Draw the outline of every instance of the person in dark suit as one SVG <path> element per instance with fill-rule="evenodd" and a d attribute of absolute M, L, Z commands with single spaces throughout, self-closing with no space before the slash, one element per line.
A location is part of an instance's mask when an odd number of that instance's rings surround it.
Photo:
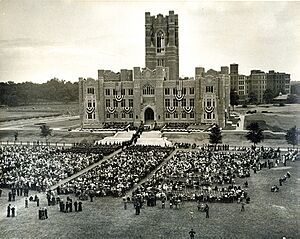
<path fill-rule="evenodd" d="M 76 200 L 74 203 L 74 209 L 76 213 L 78 210 L 78 202 Z"/>
<path fill-rule="evenodd" d="M 7 217 L 10 217 L 11 208 L 11 204 L 9 204 L 7 208 Z"/>
<path fill-rule="evenodd" d="M 196 233 L 192 228 L 190 232 L 189 231 L 190 239 L 194 239 L 194 236 Z"/>
<path fill-rule="evenodd" d="M 81 200 L 78 204 L 78 210 L 79 212 L 82 211 L 82 204 Z"/>

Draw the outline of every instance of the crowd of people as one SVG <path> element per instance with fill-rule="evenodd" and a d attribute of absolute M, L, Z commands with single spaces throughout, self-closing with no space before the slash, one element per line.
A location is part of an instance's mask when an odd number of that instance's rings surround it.
<path fill-rule="evenodd" d="M 168 200 L 173 197 L 180 197 L 181 200 L 192 200 L 204 202 L 231 202 L 244 200 L 250 203 L 250 199 L 244 187 L 248 186 L 247 180 L 244 185 L 236 185 L 236 178 L 246 178 L 250 176 L 252 169 L 254 173 L 264 167 L 266 167 L 265 158 L 272 159 L 277 159 L 280 155 L 275 151 L 271 149 L 249 149 L 242 151 L 229 151 L 217 152 L 205 150 L 178 151 L 172 158 L 136 189 L 135 194 L 141 194 L 144 196 L 154 193 L 159 198 L 164 196 Z"/>
<path fill-rule="evenodd" d="M 13 188 L 12 197 L 17 194 L 18 195 L 24 193 L 24 196 L 28 196 L 28 190 L 30 189 L 40 191 L 45 191 L 45 190 L 59 181 L 72 175 L 80 171 L 88 166 L 97 162 L 102 158 L 102 154 L 95 154 L 91 153 L 87 154 L 69 152 L 65 152 L 62 150 L 54 147 L 46 146 L 41 146 L 32 147 L 12 145 L 14 146 L 0 146 L 0 188 Z"/>
<path fill-rule="evenodd" d="M 120 142 L 104 143 L 97 142 L 93 144 L 91 143 L 79 143 L 74 145 L 73 147 L 64 149 L 63 152 L 80 153 L 85 153 L 83 154 L 89 153 L 99 154 L 99 159 L 102 159 L 104 155 L 105 156 L 109 155 L 115 151 L 123 147 L 124 145 L 125 144 Z"/>
<path fill-rule="evenodd" d="M 163 162 L 166 157 L 170 154 L 173 148 L 168 148 L 153 146 L 132 146 L 126 148 L 120 153 L 77 178 L 63 185 L 59 189 L 59 193 L 62 194 L 74 193 L 81 198 L 85 198 L 93 196 L 123 196 L 127 190 L 131 189 L 138 182 L 145 177 L 161 163 Z"/>

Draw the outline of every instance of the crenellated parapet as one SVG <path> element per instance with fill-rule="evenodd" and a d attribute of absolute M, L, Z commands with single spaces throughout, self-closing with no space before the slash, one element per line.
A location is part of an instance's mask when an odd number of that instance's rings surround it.
<path fill-rule="evenodd" d="M 133 74 L 132 70 L 122 69 L 121 70 L 121 71 L 116 73 L 110 70 L 98 70 L 98 79 L 101 79 L 105 81 L 132 81 L 133 79 Z"/>
<path fill-rule="evenodd" d="M 153 70 L 149 69 L 150 68 L 145 68 L 135 67 L 134 70 L 134 79 L 159 79 L 168 80 L 168 68 L 162 67 L 157 67 Z"/>

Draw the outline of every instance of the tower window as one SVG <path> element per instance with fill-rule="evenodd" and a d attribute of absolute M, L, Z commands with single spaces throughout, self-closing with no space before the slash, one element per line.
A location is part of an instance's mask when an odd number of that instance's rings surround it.
<path fill-rule="evenodd" d="M 90 87 L 91 88 L 87 88 L 87 94 L 94 94 L 95 93 L 95 89 Z"/>
<path fill-rule="evenodd" d="M 212 93 L 213 93 L 213 86 L 206 86 L 206 92 L 209 93 L 207 92 Z"/>
<path fill-rule="evenodd" d="M 157 39 L 156 37 L 157 43 L 156 41 L 157 45 L 156 45 L 157 47 L 157 53 L 164 53 L 165 49 L 165 42 L 164 33 L 161 31 L 160 30 L 157 34 Z"/>

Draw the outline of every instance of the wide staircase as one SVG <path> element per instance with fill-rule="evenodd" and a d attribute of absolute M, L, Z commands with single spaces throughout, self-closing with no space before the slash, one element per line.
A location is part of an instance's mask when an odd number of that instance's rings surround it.
<path fill-rule="evenodd" d="M 121 131 L 119 132 L 118 132 L 113 136 L 106 137 L 101 140 L 98 141 L 99 143 L 104 144 L 121 143 L 125 141 L 127 141 L 131 140 L 132 137 L 135 132 L 136 131 Z"/>
<path fill-rule="evenodd" d="M 150 145 L 167 146 L 172 146 L 172 143 L 169 141 L 168 141 L 166 137 L 162 137 L 162 135 L 160 131 L 144 131 L 138 139 L 136 143 L 136 145 Z"/>

